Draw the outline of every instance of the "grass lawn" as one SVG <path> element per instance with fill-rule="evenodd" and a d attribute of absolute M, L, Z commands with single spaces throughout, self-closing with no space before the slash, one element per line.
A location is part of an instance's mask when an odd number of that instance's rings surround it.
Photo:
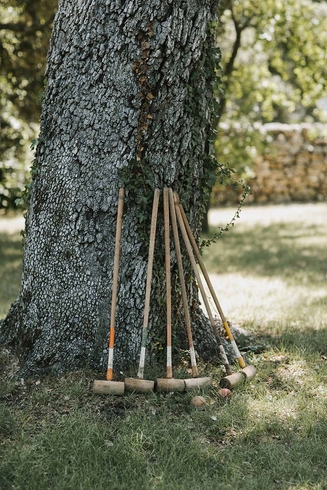
<path fill-rule="evenodd" d="M 97 396 L 92 394 L 92 385 L 95 374 L 90 372 L 71 373 L 59 379 L 47 378 L 31 382 L 10 380 L 9 372 L 14 361 L 5 349 L 0 353 L 0 490 L 38 489 L 75 490 L 175 489 L 228 490 L 320 490 L 327 489 L 327 302 L 327 203 L 282 206 L 244 207 L 236 226 L 203 253 L 224 312 L 230 321 L 249 330 L 255 337 L 246 356 L 257 367 L 257 375 L 251 382 L 234 390 L 231 400 L 219 398 L 218 385 L 222 370 L 208 366 L 206 373 L 214 377 L 214 387 L 204 395 L 207 402 L 205 410 L 196 410 L 189 405 L 193 393 L 179 394 L 127 395 L 123 397 Z M 0 221 L 0 317 L 4 316 L 19 290 L 21 250 L 19 233 L 12 228 L 3 228 Z M 210 219 L 212 227 L 225 224 L 233 215 L 233 209 L 211 210 Z"/>
<path fill-rule="evenodd" d="M 24 219 L 20 216 L 13 216 L 9 218 L 5 218 L 0 215 L 0 318 L 3 318 L 6 314 L 11 304 L 17 297 L 20 285 L 21 275 L 22 249 L 22 239 L 20 232 L 24 225 Z"/>

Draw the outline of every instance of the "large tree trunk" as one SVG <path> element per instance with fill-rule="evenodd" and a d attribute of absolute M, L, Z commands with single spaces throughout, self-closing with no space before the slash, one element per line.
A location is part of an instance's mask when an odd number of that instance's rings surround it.
<path fill-rule="evenodd" d="M 210 123 L 211 75 L 206 67 L 206 57 L 211 41 L 208 26 L 216 10 L 216 0 L 151 0 L 142 2 L 134 0 L 61 0 L 55 21 L 48 58 L 46 95 L 43 107 L 40 138 L 33 170 L 34 177 L 26 223 L 26 238 L 21 292 L 1 326 L 1 340 L 18 352 L 24 374 L 58 373 L 77 367 L 101 368 L 106 363 L 118 190 L 123 184 L 127 195 L 124 217 L 116 327 L 115 369 L 120 370 L 137 363 L 139 358 L 145 289 L 149 224 L 154 189 L 170 186 L 180 194 L 195 234 L 199 234 L 205 195 L 205 166 L 207 139 Z M 165 340 L 165 295 L 162 210 L 160 205 L 151 308 L 148 353 L 153 361 Z M 190 270 L 186 267 L 195 345 L 200 355 L 209 356 L 215 352 L 215 340 L 200 309 Z M 186 341 L 174 253 L 172 253 L 174 286 L 173 290 L 175 346 L 186 348 Z"/>

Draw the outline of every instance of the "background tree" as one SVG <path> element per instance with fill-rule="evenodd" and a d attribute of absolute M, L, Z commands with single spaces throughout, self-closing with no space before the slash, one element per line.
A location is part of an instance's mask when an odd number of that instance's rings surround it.
<path fill-rule="evenodd" d="M 238 170 L 238 174 L 245 178 L 253 176 L 252 163 L 257 153 L 264 150 L 266 142 L 262 140 L 257 127 L 266 122 L 326 121 L 326 104 L 322 103 L 326 93 L 325 51 L 327 26 L 326 2 L 317 2 L 312 0 L 267 2 L 226 1 L 219 6 L 220 19 L 217 25 L 219 44 L 223 52 L 224 86 L 226 97 L 217 91 L 216 95 L 220 100 L 220 133 L 216 143 L 218 159 L 222 161 L 226 159 Z M 1 168 L 0 183 L 0 208 L 8 208 L 23 191 L 32 155 L 27 152 L 30 141 L 37 136 L 40 110 L 40 99 L 44 88 L 44 75 L 45 59 L 53 16 L 57 6 L 57 0 L 2 0 L 0 7 L 0 118 L 1 130 L 0 153 Z"/>
<path fill-rule="evenodd" d="M 245 177 L 252 177 L 252 166 L 253 160 L 266 144 L 258 130 L 261 124 L 269 122 L 279 122 L 284 123 L 326 121 L 326 83 L 327 3 L 308 0 L 266 1 L 223 1 L 220 7 L 221 15 L 217 28 L 219 43 L 223 52 L 222 67 L 224 72 L 222 78 L 225 95 L 217 93 L 220 99 L 219 118 L 219 136 L 216 141 L 217 158 L 221 160 L 226 159 Z"/>
<path fill-rule="evenodd" d="M 212 93 L 215 76 L 216 53 L 213 44 L 212 21 L 215 17 L 217 4 L 212 0 L 132 2 L 89 0 L 82 2 L 67 0 L 60 3 L 54 26 L 48 58 L 46 95 L 43 105 L 40 136 L 33 168 L 33 182 L 26 221 L 26 238 L 21 292 L 1 327 L 1 339 L 19 354 L 23 373 L 59 372 L 82 366 L 101 367 L 105 361 L 109 321 L 117 195 L 119 186 L 124 185 L 127 193 L 122 243 L 115 360 L 119 370 L 138 360 L 143 312 L 149 224 L 154 189 L 170 186 L 180 194 L 195 233 L 199 233 L 203 211 L 217 163 L 211 154 L 213 100 Z M 163 240 L 158 238 L 150 321 L 149 352 L 153 359 L 157 357 L 160 344 L 164 340 L 165 314 L 164 261 Z M 215 349 L 215 340 L 199 307 L 197 293 L 188 270 L 187 279 L 196 346 L 200 355 L 209 356 Z M 186 347 L 176 268 L 173 264 L 175 345 Z M 159 213 L 159 229 L 162 233 L 162 212 Z"/>
<path fill-rule="evenodd" d="M 14 206 L 15 199 L 19 198 L 27 180 L 30 167 L 31 155 L 28 150 L 32 139 L 37 136 L 39 129 L 39 120 L 41 105 L 40 101 L 44 87 L 44 74 L 46 53 L 48 49 L 52 23 L 57 4 L 57 0 L 2 0 L 0 7 L 0 128 L 1 133 L 0 144 L 0 209 Z"/>

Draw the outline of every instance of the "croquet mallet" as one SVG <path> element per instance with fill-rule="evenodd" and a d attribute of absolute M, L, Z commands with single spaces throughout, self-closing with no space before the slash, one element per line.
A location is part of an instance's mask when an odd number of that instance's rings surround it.
<path fill-rule="evenodd" d="M 95 380 L 93 386 L 94 393 L 120 395 L 124 394 L 125 387 L 124 382 L 113 381 L 113 365 L 114 345 L 115 329 L 116 307 L 117 301 L 118 279 L 120 251 L 124 201 L 124 188 L 120 188 L 119 191 L 117 216 L 115 244 L 114 263 L 112 285 L 111 314 L 110 322 L 108 362 L 106 380 Z"/>
<path fill-rule="evenodd" d="M 219 354 L 225 368 L 227 376 L 232 374 L 232 373 L 223 344 L 213 317 L 209 303 L 204 288 L 200 274 L 198 270 L 192 248 L 186 229 L 179 204 L 178 196 L 174 192 L 174 197 L 175 203 L 177 220 L 180 228 L 186 249 L 188 253 L 189 257 L 196 279 L 208 316 L 210 323 L 218 344 Z"/>
<path fill-rule="evenodd" d="M 199 250 L 182 205 L 179 202 L 179 207 L 185 226 L 187 233 L 200 267 L 210 292 L 223 324 L 224 328 L 229 339 L 236 358 L 241 368 L 239 372 L 223 377 L 220 382 L 221 387 L 232 388 L 240 383 L 253 378 L 256 373 L 256 368 L 252 365 L 247 366 L 238 348 L 234 338 L 218 299 L 203 261 Z"/>
<path fill-rule="evenodd" d="M 151 222 L 150 237 L 148 256 L 146 289 L 143 324 L 142 332 L 140 357 L 138 373 L 138 379 L 134 378 L 125 378 L 125 389 L 130 392 L 147 393 L 154 390 L 154 381 L 150 380 L 144 380 L 144 372 L 146 348 L 148 329 L 148 325 L 150 306 L 150 300 L 152 276 L 154 252 L 155 241 L 158 209 L 160 193 L 159 189 L 155 189 L 153 202 Z"/>
<path fill-rule="evenodd" d="M 171 308 L 171 276 L 170 253 L 170 231 L 169 208 L 169 201 L 168 188 L 164 187 L 163 192 L 164 223 L 165 262 L 166 280 L 166 315 L 167 323 L 166 327 L 167 335 L 167 350 L 166 354 L 167 358 L 166 365 L 166 378 L 156 378 L 156 390 L 164 392 L 179 392 L 185 390 L 185 384 L 183 379 L 177 379 L 173 378 L 172 355 L 172 331 Z"/>
<path fill-rule="evenodd" d="M 188 307 L 188 303 L 182 259 L 177 223 L 176 212 L 175 208 L 173 191 L 169 187 L 169 204 L 175 247 L 176 256 L 178 267 L 180 284 L 181 286 L 182 298 L 185 318 L 186 330 L 188 339 L 190 355 L 192 374 L 193 379 L 184 379 L 186 390 L 197 388 L 204 388 L 210 386 L 213 380 L 209 377 L 198 378 L 198 372 L 193 341 L 190 316 Z"/>

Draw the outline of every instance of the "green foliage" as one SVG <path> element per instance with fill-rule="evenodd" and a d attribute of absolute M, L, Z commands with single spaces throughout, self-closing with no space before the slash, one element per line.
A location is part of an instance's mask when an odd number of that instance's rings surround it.
<path fill-rule="evenodd" d="M 1 165 L 0 180 L 0 209 L 13 207 L 15 200 L 21 196 L 29 170 L 31 156 L 28 150 L 30 142 L 38 132 L 38 124 L 41 108 L 40 98 L 43 91 L 46 54 L 48 49 L 53 17 L 57 7 L 57 0 L 2 0 L 0 8 L 0 128 L 1 133 L 0 150 L 0 161 Z"/>
<path fill-rule="evenodd" d="M 233 29 L 240 28 L 242 33 L 241 42 L 232 70 L 223 81 L 228 86 L 226 116 L 237 122 L 240 114 L 247 117 L 250 121 L 269 122 L 273 121 L 286 122 L 297 122 L 304 119 L 310 120 L 321 119 L 322 114 L 317 103 L 325 95 L 327 70 L 325 60 L 325 48 L 327 40 L 327 31 L 326 2 L 319 3 L 308 0 L 296 0 L 260 2 L 237 1 L 232 2 L 232 9 L 227 8 L 221 17 L 218 27 L 218 38 L 221 43 L 225 61 L 223 66 L 223 70 L 230 59 L 231 46 L 227 44 L 227 36 L 231 37 Z"/>
<path fill-rule="evenodd" d="M 203 216 L 206 212 L 211 191 L 217 181 L 222 185 L 233 185 L 235 188 L 242 185 L 243 193 L 236 214 L 238 214 L 249 191 L 248 186 L 241 181 L 234 179 L 233 175 L 235 172 L 228 163 L 222 163 L 216 156 L 215 142 L 217 137 L 217 128 L 219 109 L 219 104 L 215 94 L 219 93 L 224 95 L 221 64 L 222 57 L 221 50 L 215 46 L 214 37 L 214 33 L 217 28 L 215 22 L 208 26 L 210 34 L 204 46 L 203 55 L 199 65 L 198 70 L 194 73 L 189 86 L 189 108 L 195 121 L 195 128 L 198 128 L 198 134 L 193 134 L 193 142 L 194 146 L 198 145 L 199 152 L 203 152 L 203 127 L 206 127 L 206 144 L 204 156 L 204 166 L 201 187 L 203 197 L 200 212 Z M 202 102 L 204 94 L 203 86 L 198 81 L 204 78 L 204 84 L 212 88 L 205 93 L 211 97 L 206 101 L 209 109 L 209 117 L 201 111 Z M 227 230 L 229 226 L 233 224 L 233 219 L 226 227 L 221 229 L 213 238 L 202 243 L 202 245 L 208 246 L 218 238 L 222 232 Z M 189 187 L 191 191 L 192 185 L 191 181 Z M 182 194 L 180 199 L 183 200 Z"/>
<path fill-rule="evenodd" d="M 231 219 L 223 226 L 218 226 L 214 234 L 208 239 L 203 239 L 201 243 L 201 248 L 208 247 L 214 243 L 216 243 L 217 239 L 221 238 L 223 233 L 229 231 L 229 229 L 235 225 L 237 219 L 240 218 L 240 214 L 245 201 L 247 197 L 251 191 L 251 188 L 242 180 L 234 181 L 233 185 L 234 191 L 241 186 L 243 190 L 239 201 L 238 206 Z M 221 184 L 224 185 L 224 181 L 220 181 Z M 233 182 L 233 178 L 229 179 Z"/>
<path fill-rule="evenodd" d="M 234 0 L 222 3 L 219 22 L 211 25 L 205 56 L 201 63 L 217 95 L 212 101 L 212 120 L 214 128 L 217 113 L 221 119 L 218 137 L 213 132 L 209 137 L 208 155 L 212 154 L 213 145 L 220 162 L 228 161 L 242 180 L 253 176 L 252 161 L 264 145 L 257 129 L 261 123 L 272 122 L 322 121 L 327 118 L 320 102 L 326 91 L 326 74 L 325 51 L 327 31 L 326 2 L 316 2 L 309 0 L 297 0 L 258 2 Z M 43 73 L 53 17 L 57 7 L 57 0 L 2 0 L 0 8 L 0 127 L 1 131 L 0 154 L 1 167 L 0 176 L 0 209 L 13 206 L 15 199 L 20 197 L 29 168 L 30 156 L 28 149 L 29 143 L 37 134 L 43 88 Z M 208 156 L 203 184 L 205 199 L 210 188 L 216 180 L 219 188 L 222 175 L 227 177 L 226 164 L 218 164 Z M 203 94 L 201 86 L 191 83 L 189 106 L 198 107 L 197 101 Z M 211 43 L 215 32 L 223 53 L 222 62 L 219 51 Z M 200 135 L 194 135 L 194 148 L 198 147 Z M 214 68 L 217 77 L 211 76 Z M 219 98 L 220 108 L 216 105 Z M 238 35 L 240 43 L 237 47 Z"/>
<path fill-rule="evenodd" d="M 219 131 L 215 146 L 218 158 L 228 160 L 242 178 L 251 177 L 253 161 L 257 154 L 264 150 L 265 143 L 261 138 L 258 128 L 264 123 L 277 121 L 283 123 L 326 121 L 326 111 L 322 110 L 321 100 L 325 97 L 327 72 L 326 64 L 327 22 L 327 2 L 315 2 L 310 0 L 262 1 L 236 0 L 223 3 L 221 7 L 220 21 L 217 25 L 217 37 L 223 53 L 222 66 L 224 73 L 222 78 L 225 95 L 216 92 L 220 99 L 219 121 Z"/>
<path fill-rule="evenodd" d="M 125 201 L 125 206 L 130 207 L 134 209 L 134 214 L 140 237 L 144 243 L 148 243 L 151 219 L 154 190 L 155 188 L 154 177 L 150 170 L 146 166 L 145 162 L 135 158 L 130 160 L 129 165 L 119 171 L 119 177 L 122 185 L 125 189 L 126 194 Z"/>
<path fill-rule="evenodd" d="M 32 164 L 28 178 L 26 178 L 25 183 L 25 187 L 20 192 L 20 197 L 16 198 L 15 205 L 20 209 L 25 211 L 28 207 L 29 199 L 33 180 L 34 180 L 38 172 L 37 160 L 36 155 L 36 151 L 39 140 L 39 138 L 34 138 L 31 143 L 30 150 L 35 152 L 34 155 L 34 159 L 32 160 Z"/>

